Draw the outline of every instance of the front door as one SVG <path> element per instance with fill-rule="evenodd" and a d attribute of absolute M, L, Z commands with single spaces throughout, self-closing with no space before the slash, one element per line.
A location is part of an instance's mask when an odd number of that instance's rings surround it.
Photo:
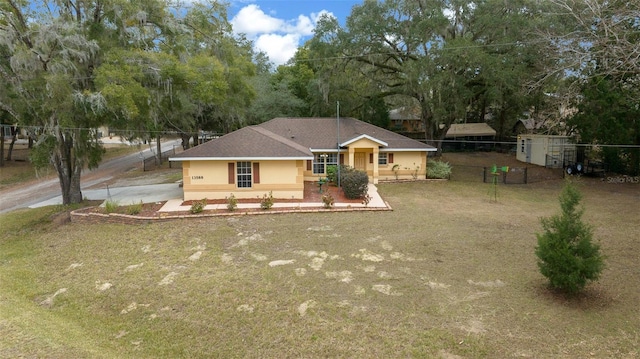
<path fill-rule="evenodd" d="M 354 155 L 354 168 L 358 170 L 365 171 L 366 169 L 366 153 L 362 152 L 355 152 Z"/>

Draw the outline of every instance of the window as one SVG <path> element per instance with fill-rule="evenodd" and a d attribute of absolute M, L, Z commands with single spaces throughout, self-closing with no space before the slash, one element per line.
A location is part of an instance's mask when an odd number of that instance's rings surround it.
<path fill-rule="evenodd" d="M 524 153 L 525 151 L 525 141 L 523 138 L 521 141 L 521 153 Z"/>
<path fill-rule="evenodd" d="M 388 164 L 388 160 L 387 153 L 379 153 L 378 160 L 378 164 L 381 165 L 386 165 Z"/>
<path fill-rule="evenodd" d="M 326 174 L 325 163 L 327 166 L 332 165 L 338 165 L 337 158 L 337 153 L 329 153 L 327 154 L 315 154 L 313 162 L 313 174 Z"/>
<path fill-rule="evenodd" d="M 252 188 L 252 169 L 251 162 L 237 162 L 237 188 Z"/>

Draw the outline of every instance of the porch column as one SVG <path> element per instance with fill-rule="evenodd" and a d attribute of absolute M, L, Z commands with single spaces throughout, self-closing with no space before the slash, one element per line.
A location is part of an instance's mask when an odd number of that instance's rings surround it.
<path fill-rule="evenodd" d="M 373 184 L 378 184 L 379 170 L 379 148 L 374 146 L 373 151 L 373 165 L 372 180 Z"/>
<path fill-rule="evenodd" d="M 344 164 L 347 165 L 351 167 L 355 167 L 354 161 L 354 157 L 355 149 L 356 148 L 350 147 L 348 149 L 348 156 L 347 160 L 348 162 Z"/>

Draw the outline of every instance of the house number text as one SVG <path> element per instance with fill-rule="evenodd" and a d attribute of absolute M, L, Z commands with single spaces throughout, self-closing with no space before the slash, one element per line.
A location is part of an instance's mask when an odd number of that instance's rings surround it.
<path fill-rule="evenodd" d="M 204 177 L 200 175 L 198 176 L 193 176 L 191 177 L 193 181 L 194 180 L 202 180 Z"/>

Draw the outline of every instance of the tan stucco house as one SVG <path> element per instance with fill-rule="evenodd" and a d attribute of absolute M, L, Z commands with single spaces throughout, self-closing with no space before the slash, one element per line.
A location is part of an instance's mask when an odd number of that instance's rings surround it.
<path fill-rule="evenodd" d="M 304 194 L 304 181 L 315 181 L 326 176 L 326 169 L 328 165 L 345 164 L 366 172 L 373 184 L 381 180 L 420 178 L 426 178 L 427 152 L 437 151 L 434 147 L 365 122 L 350 118 L 276 118 L 258 125 L 248 126 L 185 151 L 170 158 L 170 161 L 182 161 L 184 200 L 213 199 L 223 199 L 232 194 L 237 198 L 255 198 L 271 192 L 275 198 L 288 198 L 302 199 Z"/>

